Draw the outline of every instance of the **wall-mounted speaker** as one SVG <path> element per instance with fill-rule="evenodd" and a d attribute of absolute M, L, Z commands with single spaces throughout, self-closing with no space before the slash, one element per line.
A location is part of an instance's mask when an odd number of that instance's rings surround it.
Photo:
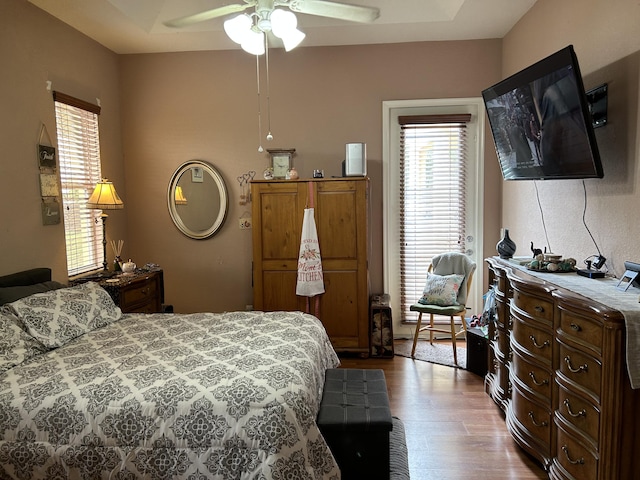
<path fill-rule="evenodd" d="M 344 176 L 366 176 L 367 172 L 366 165 L 366 143 L 346 143 L 346 152 L 344 168 Z"/>

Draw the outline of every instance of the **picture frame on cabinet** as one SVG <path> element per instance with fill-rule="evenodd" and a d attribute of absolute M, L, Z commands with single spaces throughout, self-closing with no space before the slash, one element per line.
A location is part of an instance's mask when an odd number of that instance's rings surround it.
<path fill-rule="evenodd" d="M 273 170 L 273 179 L 285 179 L 288 171 L 292 168 L 292 158 L 295 152 L 295 149 L 271 149 L 267 150 L 271 157 L 271 167 Z"/>

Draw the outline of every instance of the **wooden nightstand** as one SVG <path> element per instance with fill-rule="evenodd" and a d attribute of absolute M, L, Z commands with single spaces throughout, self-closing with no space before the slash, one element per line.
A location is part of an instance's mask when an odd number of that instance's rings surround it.
<path fill-rule="evenodd" d="M 123 274 L 110 279 L 101 281 L 100 284 L 111 296 L 116 304 L 120 307 L 123 313 L 160 313 L 164 310 L 162 306 L 164 299 L 163 276 L 163 271 L 160 269 L 151 270 L 147 271 L 138 269 L 131 275 Z"/>

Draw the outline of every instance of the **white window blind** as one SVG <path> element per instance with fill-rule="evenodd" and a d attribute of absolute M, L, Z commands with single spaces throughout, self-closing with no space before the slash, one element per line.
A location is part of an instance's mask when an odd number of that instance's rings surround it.
<path fill-rule="evenodd" d="M 101 180 L 100 150 L 98 124 L 99 107 L 58 92 L 54 92 L 60 173 L 68 272 L 70 276 L 101 268 L 103 260 L 103 234 L 100 211 L 86 208 L 86 204 L 97 182 Z"/>
<path fill-rule="evenodd" d="M 451 115 L 400 116 L 400 186 L 399 190 L 400 220 L 400 267 L 401 279 L 400 296 L 401 318 L 411 320 L 417 318 L 417 314 L 408 310 L 421 296 L 426 280 L 427 269 L 433 257 L 447 251 L 465 252 L 465 230 L 467 145 L 466 124 L 471 118 L 469 114 Z"/>

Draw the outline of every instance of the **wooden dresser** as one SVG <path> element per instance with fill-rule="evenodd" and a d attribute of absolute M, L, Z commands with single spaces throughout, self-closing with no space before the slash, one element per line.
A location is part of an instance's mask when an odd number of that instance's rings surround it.
<path fill-rule="evenodd" d="M 325 291 L 320 297 L 319 316 L 335 349 L 369 355 L 368 227 L 368 179 L 351 177 L 335 179 L 251 181 L 253 230 L 253 309 L 266 311 L 285 310 L 306 310 L 306 297 L 296 296 L 297 270 L 304 208 L 311 205 L 309 182 L 313 193 L 314 211 L 322 262 Z"/>
<path fill-rule="evenodd" d="M 561 277 L 575 274 L 552 274 L 532 275 L 524 268 L 498 258 L 488 258 L 489 280 L 496 292 L 498 319 L 490 330 L 489 372 L 485 382 L 487 392 L 505 412 L 507 428 L 519 445 L 539 461 L 548 472 L 551 479 L 572 480 L 611 480 L 636 478 L 640 469 L 640 441 L 635 439 L 640 428 L 640 390 L 632 390 L 627 370 L 625 350 L 625 319 L 620 311 L 582 295 L 579 288 L 567 288 Z"/>

